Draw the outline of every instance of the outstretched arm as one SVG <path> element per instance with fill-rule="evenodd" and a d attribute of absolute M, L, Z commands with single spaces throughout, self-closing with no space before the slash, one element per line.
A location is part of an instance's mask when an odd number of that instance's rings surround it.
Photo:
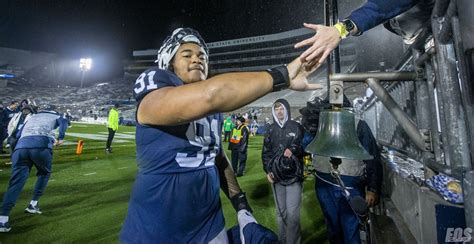
<path fill-rule="evenodd" d="M 362 33 L 373 28 L 374 27 L 381 24 L 394 17 L 406 11 L 412 7 L 420 1 L 418 0 L 369 0 L 359 8 L 353 11 L 348 18 L 348 19 L 352 20 L 357 27 L 359 32 Z"/>
<path fill-rule="evenodd" d="M 175 87 L 165 87 L 155 90 L 144 97 L 140 104 L 137 114 L 138 122 L 143 124 L 160 125 L 172 125 L 183 124 L 214 113 L 231 111 L 243 106 L 259 98 L 272 91 L 273 87 L 273 80 L 271 76 L 268 72 L 241 72 L 237 73 L 230 73 L 218 75 L 207 80 Z M 323 88 L 318 84 L 309 84 L 307 78 L 315 69 L 307 70 L 305 65 L 297 58 L 287 66 L 290 79 L 290 89 L 300 91 L 318 89 Z"/>
<path fill-rule="evenodd" d="M 315 35 L 296 44 L 294 48 L 299 48 L 305 46 L 311 46 L 303 52 L 300 56 L 301 60 L 305 61 L 318 62 L 315 64 L 317 68 L 323 63 L 330 53 L 333 50 L 340 44 L 341 38 L 339 31 L 333 26 L 328 26 L 312 24 L 304 23 L 304 26 L 315 31 Z"/>
<path fill-rule="evenodd" d="M 360 34 L 404 12 L 416 4 L 420 0 L 369 0 L 359 8 L 353 11 L 347 19 L 351 20 L 355 27 L 350 34 Z M 341 35 L 337 29 L 333 26 L 317 25 L 304 23 L 304 27 L 316 31 L 315 35 L 296 44 L 294 48 L 299 48 L 305 46 L 311 46 L 300 55 L 300 58 L 304 61 L 315 63 L 317 67 L 322 64 L 333 49 L 334 49 L 338 46 L 341 40 Z"/>

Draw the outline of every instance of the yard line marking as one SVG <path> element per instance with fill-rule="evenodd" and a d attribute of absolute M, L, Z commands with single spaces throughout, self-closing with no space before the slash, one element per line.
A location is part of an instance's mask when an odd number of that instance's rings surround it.
<path fill-rule="evenodd" d="M 85 140 L 83 139 L 98 141 L 106 141 L 108 137 L 108 133 L 106 132 L 103 133 L 99 132 L 99 134 L 89 133 L 70 132 L 66 135 L 73 137 L 79 138 Z M 119 143 L 130 142 L 130 140 L 134 140 L 136 136 L 125 134 L 117 133 L 116 136 L 117 140 L 114 140 L 114 144 L 115 142 Z"/>
<path fill-rule="evenodd" d="M 75 152 L 76 150 L 76 148 L 70 147 L 64 147 L 60 148 L 56 148 L 54 149 L 62 152 L 73 151 Z M 98 149 L 104 149 L 104 147 L 102 146 L 96 146 L 86 147 L 85 145 L 84 149 L 88 149 L 86 150 L 93 149 L 91 150 Z M 136 144 L 134 143 L 129 143 L 129 144 L 113 146 L 113 148 L 126 147 L 134 146 Z M 115 143 L 115 140 L 114 141 Z"/>
<path fill-rule="evenodd" d="M 130 139 L 134 140 L 136 135 L 132 134 L 116 133 L 114 137 L 115 140 L 115 138 L 124 139 Z M 101 136 L 103 136 L 101 135 L 108 137 L 108 132 L 98 132 L 100 137 Z"/>
<path fill-rule="evenodd" d="M 96 172 L 91 172 L 93 173 L 84 174 L 84 176 L 87 176 L 97 174 Z"/>
<path fill-rule="evenodd" d="M 118 170 L 125 169 L 129 167 L 120 167 L 122 168 L 118 168 Z"/>

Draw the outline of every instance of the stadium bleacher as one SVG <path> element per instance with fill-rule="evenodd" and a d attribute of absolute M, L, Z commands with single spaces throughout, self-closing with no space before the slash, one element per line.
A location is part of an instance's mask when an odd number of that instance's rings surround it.
<path fill-rule="evenodd" d="M 312 32 L 304 28 L 297 29 L 273 34 L 242 38 L 208 43 L 210 51 L 210 74 L 213 75 L 225 72 L 232 72 L 264 70 L 275 66 L 289 63 L 301 53 L 301 50 L 296 50 L 292 47 L 296 42 L 300 41 L 312 35 Z M 269 108 L 274 101 L 279 98 L 286 98 L 293 107 L 298 108 L 306 106 L 306 102 L 316 96 L 323 96 L 327 89 L 316 91 L 300 92 L 296 95 L 294 91 L 286 90 L 269 94 L 238 110 L 240 112 L 245 112 L 255 108 Z M 155 65 L 154 61 L 157 53 L 157 49 L 149 49 L 147 50 L 138 50 L 133 52 L 134 60 L 127 63 L 124 68 L 126 74 L 136 77 L 142 71 Z M 354 45 L 350 40 L 345 40 L 340 47 L 342 72 L 352 72 L 355 68 L 357 54 L 355 50 Z M 321 83 L 324 87 L 326 84 L 326 73 L 324 67 L 322 67 L 310 77 L 310 83 Z M 347 95 L 352 99 L 358 94 L 366 88 L 362 84 L 347 90 Z"/>
<path fill-rule="evenodd" d="M 8 85 L 0 90 L 0 95 L 4 103 L 13 100 L 21 100 L 27 98 L 33 101 L 38 105 L 52 105 L 59 111 L 65 111 L 69 108 L 74 118 L 89 120 L 99 117 L 105 117 L 110 107 L 115 103 L 121 104 L 121 116 L 127 121 L 135 121 L 135 104 L 132 94 L 132 88 L 135 80 L 139 73 L 154 65 L 157 49 L 139 50 L 133 52 L 134 60 L 125 63 L 124 70 L 124 77 L 82 88 L 68 86 L 49 81 L 54 78 L 48 69 L 55 68 L 52 60 L 58 58 L 53 54 L 37 53 L 21 50 L 13 50 L 6 48 L 0 48 L 3 57 L 0 61 L 0 68 L 4 67 L 17 72 L 15 79 L 8 80 Z M 302 28 L 289 31 L 267 35 L 235 39 L 209 43 L 210 53 L 210 75 L 226 72 L 264 70 L 271 67 L 287 63 L 297 57 L 301 52 L 293 48 L 293 44 L 312 34 L 306 29 Z M 323 96 L 327 89 L 296 93 L 290 90 L 286 90 L 269 94 L 238 110 L 247 111 L 251 109 L 261 109 L 265 112 L 277 98 L 286 98 L 296 111 L 300 108 L 306 106 L 306 102 L 316 96 Z M 344 42 L 341 46 L 341 63 L 343 72 L 351 72 L 355 67 L 356 53 L 351 42 Z M 310 77 L 310 82 L 326 85 L 326 73 L 323 67 Z M 361 85 L 346 91 L 350 99 L 356 98 L 351 94 L 361 94 L 361 90 L 366 88 Z M 60 80 L 56 73 L 54 79 Z M 295 113 L 296 118 L 300 114 Z M 263 112 L 264 116 L 269 115 Z"/>

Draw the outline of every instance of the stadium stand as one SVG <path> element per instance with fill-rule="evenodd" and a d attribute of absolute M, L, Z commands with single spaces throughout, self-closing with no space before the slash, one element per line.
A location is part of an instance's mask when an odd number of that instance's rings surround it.
<path fill-rule="evenodd" d="M 73 75 L 78 75 L 78 66 L 70 60 L 61 60 L 57 55 L 5 48 L 0 48 L 0 70 L 16 74 L 14 79 L 8 79 L 8 85 L 0 90 L 0 95 L 3 101 L 16 100 L 27 98 L 39 105 L 51 105 L 59 111 L 70 110 L 74 118 L 89 121 L 96 121 L 102 117 L 106 117 L 110 106 L 116 103 L 122 104 L 121 109 L 121 116 L 128 124 L 135 120 L 134 110 L 135 106 L 131 91 L 135 80 L 142 71 L 155 65 L 157 49 L 141 50 L 133 51 L 133 60 L 124 62 L 124 76 L 121 78 L 81 88 L 64 85 L 73 83 L 70 79 L 75 79 L 77 84 L 78 77 L 68 77 L 67 70 L 74 70 Z M 312 32 L 304 28 L 272 34 L 221 41 L 209 43 L 210 53 L 210 74 L 214 75 L 225 72 L 231 72 L 264 70 L 279 65 L 288 63 L 299 55 L 302 51 L 293 49 L 293 44 L 310 36 Z M 325 90 L 302 92 L 296 96 L 293 91 L 287 90 L 269 94 L 238 110 L 243 113 L 253 110 L 259 110 L 262 118 L 271 117 L 269 113 L 271 104 L 278 98 L 286 98 L 295 109 L 294 116 L 299 117 L 298 109 L 305 106 L 307 101 L 316 96 L 322 96 L 325 92 Z M 345 41 L 341 47 L 341 63 L 343 72 L 350 72 L 355 68 L 357 55 L 353 42 Z M 326 84 L 326 69 L 322 68 L 310 77 L 312 83 Z M 353 93 L 360 93 L 360 88 L 356 88 Z M 352 91 L 347 91 L 350 98 Z M 27 87 L 34 87 L 34 89 L 27 89 Z"/>
<path fill-rule="evenodd" d="M 275 66 L 288 63 L 300 54 L 302 50 L 296 50 L 292 47 L 297 42 L 307 38 L 315 33 L 303 28 L 272 34 L 207 43 L 210 50 L 210 74 L 215 75 L 220 73 L 229 72 L 249 71 L 264 70 Z M 283 97 L 288 100 L 291 106 L 295 107 L 295 116 L 299 116 L 298 108 L 306 106 L 306 102 L 310 99 L 316 96 L 320 96 L 326 92 L 326 89 L 318 91 L 312 91 L 299 93 L 296 97 L 293 91 L 286 90 L 269 94 L 246 106 L 235 112 L 244 113 L 254 109 L 262 109 L 262 116 L 271 118 L 268 113 L 270 105 L 277 99 Z M 137 77 L 142 71 L 155 65 L 154 61 L 157 53 L 157 49 L 150 49 L 146 50 L 138 50 L 133 52 L 134 60 L 126 62 L 124 69 L 126 76 L 131 77 Z M 343 72 L 350 72 L 355 69 L 357 55 L 355 45 L 350 41 L 346 39 L 341 46 L 341 64 Z M 320 83 L 324 85 L 326 82 L 326 76 L 325 69 L 322 68 L 310 77 L 312 83 Z M 360 94 L 360 88 L 353 90 Z M 349 97 L 351 97 L 351 91 L 349 91 Z"/>
<path fill-rule="evenodd" d="M 225 72 L 240 71 L 247 71 L 264 70 L 279 65 L 288 63 L 299 55 L 302 51 L 293 49 L 294 44 L 312 35 L 312 32 L 305 28 L 301 28 L 280 33 L 243 38 L 207 43 L 210 50 L 210 73 L 213 75 Z M 128 61 L 124 68 L 126 74 L 133 76 L 139 74 L 146 69 L 154 66 L 157 52 L 156 48 L 155 49 L 139 50 L 133 52 L 134 60 Z M 346 41 L 341 47 L 342 59 L 342 66 L 349 66 L 354 62 L 356 55 L 352 42 Z"/>

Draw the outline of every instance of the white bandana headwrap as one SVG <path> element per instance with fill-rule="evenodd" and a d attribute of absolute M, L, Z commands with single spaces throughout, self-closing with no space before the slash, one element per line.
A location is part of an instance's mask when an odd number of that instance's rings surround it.
<path fill-rule="evenodd" d="M 206 59 L 208 61 L 209 51 L 205 42 L 202 38 L 198 32 L 190 28 L 179 28 L 173 31 L 172 35 L 167 37 L 161 46 L 158 52 L 157 59 L 154 63 L 158 63 L 158 67 L 161 69 L 168 70 L 170 62 L 176 53 L 182 43 L 195 43 L 202 47 L 205 53 Z"/>

